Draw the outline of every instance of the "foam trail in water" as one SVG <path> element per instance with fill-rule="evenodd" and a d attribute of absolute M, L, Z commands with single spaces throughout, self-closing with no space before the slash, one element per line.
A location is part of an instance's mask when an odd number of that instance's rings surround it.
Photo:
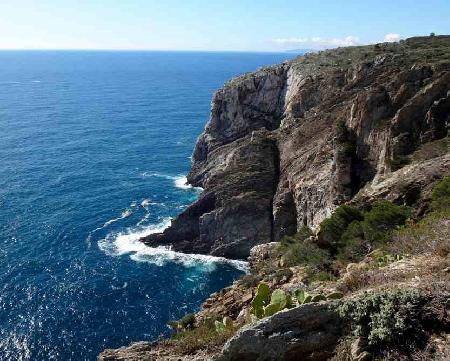
<path fill-rule="evenodd" d="M 148 211 L 149 210 L 149 206 L 152 204 L 151 200 L 147 199 L 144 199 L 141 203 L 141 205 L 144 209 Z"/>
<path fill-rule="evenodd" d="M 129 217 L 132 213 L 133 212 L 132 209 L 125 209 L 127 210 L 123 211 L 119 217 L 106 221 L 102 227 L 98 227 L 101 229 L 106 227 L 122 219 Z"/>
<path fill-rule="evenodd" d="M 122 212 L 120 216 L 107 221 L 101 226 L 96 228 L 90 232 L 89 233 L 87 239 L 87 243 L 90 248 L 91 244 L 92 235 L 97 232 L 120 220 L 124 219 L 130 216 L 133 212 L 133 210 L 136 206 L 136 201 L 133 201 L 127 209 Z"/>
<path fill-rule="evenodd" d="M 160 247 L 149 247 L 138 240 L 150 234 L 161 232 L 170 225 L 171 219 L 166 217 L 160 223 L 143 228 L 133 229 L 131 228 L 124 232 L 114 233 L 108 234 L 105 239 L 99 241 L 98 245 L 101 250 L 107 254 L 113 256 L 118 256 L 130 254 L 130 258 L 138 262 L 146 262 L 161 266 L 169 262 L 173 262 L 182 264 L 186 267 L 199 267 L 207 271 L 213 271 L 218 263 L 229 264 L 238 269 L 244 271 L 248 271 L 248 263 L 244 261 L 231 260 L 221 257 L 216 257 L 207 255 L 193 254 L 186 254 L 174 251 L 168 247 L 158 246 Z"/>

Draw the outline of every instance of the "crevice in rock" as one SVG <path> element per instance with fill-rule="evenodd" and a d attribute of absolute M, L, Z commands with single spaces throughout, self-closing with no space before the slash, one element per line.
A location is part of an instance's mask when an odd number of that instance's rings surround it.
<path fill-rule="evenodd" d="M 270 222 L 271 228 L 270 232 L 271 238 L 271 242 L 276 241 L 275 236 L 275 231 L 274 208 L 274 200 L 280 179 L 280 152 L 276 141 L 274 139 L 273 144 L 273 154 L 274 174 L 272 192 L 272 196 L 270 202 Z"/>

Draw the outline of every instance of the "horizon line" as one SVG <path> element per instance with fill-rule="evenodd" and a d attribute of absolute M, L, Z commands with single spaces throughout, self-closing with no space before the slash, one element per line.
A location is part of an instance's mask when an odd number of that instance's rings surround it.
<path fill-rule="evenodd" d="M 227 53 L 225 52 L 234 53 L 299 53 L 313 50 L 311 49 L 298 49 L 276 50 L 219 50 L 197 49 L 118 49 L 110 48 L 112 49 L 78 48 L 56 48 L 58 49 L 52 48 L 0 48 L 0 52 L 13 51 L 78 51 L 82 51 L 87 52 L 91 51 L 102 52 L 208 52 Z"/>

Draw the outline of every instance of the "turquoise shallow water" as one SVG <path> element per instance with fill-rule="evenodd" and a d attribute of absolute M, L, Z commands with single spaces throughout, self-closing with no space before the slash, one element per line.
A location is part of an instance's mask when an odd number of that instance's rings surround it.
<path fill-rule="evenodd" d="M 122 346 L 133 341 L 154 339 L 169 332 L 165 323 L 196 309 L 207 296 L 228 284 L 242 273 L 242 265 L 201 256 L 185 256 L 166 251 L 147 249 L 136 241 L 139 236 L 164 228 L 172 218 L 197 197 L 200 190 L 184 186 L 183 178 L 190 166 L 189 156 L 208 116 L 212 93 L 231 77 L 264 65 L 280 62 L 293 55 L 286 54 L 139 52 L 0 52 L 0 360 L 93 360 L 103 348 Z"/>

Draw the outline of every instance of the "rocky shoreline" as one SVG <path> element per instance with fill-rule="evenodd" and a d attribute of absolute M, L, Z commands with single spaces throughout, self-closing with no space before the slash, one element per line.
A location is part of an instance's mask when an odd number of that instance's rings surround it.
<path fill-rule="evenodd" d="M 450 356 L 449 320 L 450 314 L 450 240 L 450 157 L 448 141 L 450 125 L 450 35 L 413 38 L 394 43 L 336 49 L 307 55 L 233 79 L 214 94 L 210 118 L 195 147 L 189 183 L 204 189 L 200 198 L 175 219 L 163 233 L 147 236 L 141 240 L 150 246 L 171 244 L 176 251 L 207 254 L 235 259 L 250 259 L 251 272 L 229 287 L 209 297 L 190 323 L 177 322 L 175 338 L 154 343 L 140 343 L 117 350 L 107 350 L 99 356 L 99 360 L 313 360 L 428 359 L 443 360 Z M 276 312 L 260 318 L 256 309 L 261 284 L 284 301 Z M 268 310 L 276 306 L 268 293 L 262 302 Z M 420 327 L 420 339 L 413 339 L 408 328 Z M 316 297 L 314 302 L 303 303 L 306 292 Z M 367 329 L 367 320 L 380 323 L 379 328 Z M 389 323 L 387 319 L 396 319 L 404 328 Z M 400 335 L 398 340 L 389 339 L 394 332 Z M 328 298 L 338 293 L 339 299 Z"/>

